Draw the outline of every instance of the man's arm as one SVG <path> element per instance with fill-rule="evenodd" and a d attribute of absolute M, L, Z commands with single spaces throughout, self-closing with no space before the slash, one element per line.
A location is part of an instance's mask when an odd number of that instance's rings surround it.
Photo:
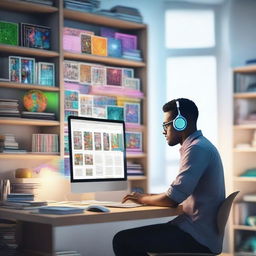
<path fill-rule="evenodd" d="M 178 205 L 178 203 L 171 199 L 165 194 L 167 193 L 155 194 L 145 194 L 133 192 L 134 193 L 129 194 L 124 197 L 122 202 L 124 203 L 125 201 L 130 200 L 136 203 L 137 203 L 154 206 L 158 206 L 177 207 Z"/>

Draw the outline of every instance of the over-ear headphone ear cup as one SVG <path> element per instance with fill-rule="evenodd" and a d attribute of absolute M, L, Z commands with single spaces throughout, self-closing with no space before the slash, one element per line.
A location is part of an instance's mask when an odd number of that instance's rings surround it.
<path fill-rule="evenodd" d="M 182 131 L 186 129 L 187 125 L 187 121 L 183 116 L 179 115 L 178 115 L 173 122 L 173 126 L 175 130 L 180 131 Z"/>

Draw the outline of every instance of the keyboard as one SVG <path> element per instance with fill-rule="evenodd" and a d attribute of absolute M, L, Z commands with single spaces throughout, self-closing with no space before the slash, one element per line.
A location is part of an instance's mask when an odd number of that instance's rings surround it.
<path fill-rule="evenodd" d="M 58 203 L 71 205 L 76 206 L 80 206 L 97 205 L 101 205 L 106 207 L 125 208 L 133 208 L 143 206 L 142 204 L 134 203 L 133 202 L 125 203 L 110 201 L 106 201 L 88 200 L 84 200 L 80 201 L 68 201 L 58 202 Z"/>

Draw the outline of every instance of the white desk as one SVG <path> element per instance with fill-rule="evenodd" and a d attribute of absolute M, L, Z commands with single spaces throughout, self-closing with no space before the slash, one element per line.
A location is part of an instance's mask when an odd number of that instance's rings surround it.
<path fill-rule="evenodd" d="M 96 248 L 101 246 L 102 241 L 100 237 L 104 237 L 105 230 L 119 223 L 125 223 L 121 228 L 119 224 L 119 229 L 123 229 L 130 228 L 128 221 L 138 221 L 138 223 L 143 225 L 143 220 L 156 218 L 169 217 L 171 218 L 182 213 L 182 207 L 174 208 L 162 207 L 142 206 L 144 207 L 132 208 L 110 208 L 112 212 L 105 213 L 85 212 L 81 214 L 62 215 L 34 214 L 27 211 L 0 208 L 0 218 L 16 220 L 19 222 L 18 229 L 18 243 L 23 250 L 26 251 L 26 255 L 39 255 L 50 256 L 54 255 L 54 251 L 59 250 L 58 246 L 60 234 L 71 243 L 78 240 L 81 243 L 90 245 L 91 241 L 96 242 Z M 78 227 L 88 228 L 87 234 L 83 236 L 82 233 L 76 233 L 75 228 L 80 228 Z M 87 256 L 98 256 L 97 252 L 96 253 Z M 89 232 L 90 239 L 87 239 L 88 233 Z M 114 229 L 113 228 L 113 232 L 119 231 Z M 90 236 L 94 232 L 94 237 Z M 112 236 L 108 239 L 112 240 Z"/>

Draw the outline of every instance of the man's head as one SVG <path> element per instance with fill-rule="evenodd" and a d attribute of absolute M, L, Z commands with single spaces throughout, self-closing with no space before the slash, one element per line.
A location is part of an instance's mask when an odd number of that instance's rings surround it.
<path fill-rule="evenodd" d="M 165 135 L 168 145 L 173 146 L 178 144 L 182 144 L 185 139 L 192 133 L 197 130 L 196 124 L 198 116 L 198 109 L 194 102 L 188 99 L 182 98 L 181 98 L 167 102 L 163 107 L 164 117 L 163 127 L 164 129 L 163 134 Z M 173 121 L 177 116 L 180 110 L 181 115 L 185 118 L 187 122 L 184 130 L 180 131 L 174 127 L 176 125 L 173 125 Z M 179 111 L 178 112 L 177 102 L 179 106 Z"/>

